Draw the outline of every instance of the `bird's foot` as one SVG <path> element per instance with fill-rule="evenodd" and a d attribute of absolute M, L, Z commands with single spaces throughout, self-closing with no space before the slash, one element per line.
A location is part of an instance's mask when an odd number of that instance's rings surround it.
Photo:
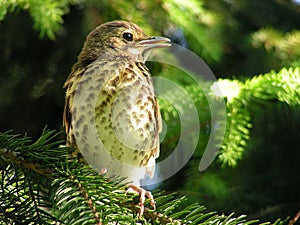
<path fill-rule="evenodd" d="M 106 168 L 102 168 L 99 173 L 99 174 L 103 176 L 107 173 L 107 169 Z"/>
<path fill-rule="evenodd" d="M 131 191 L 138 193 L 140 198 L 139 207 L 140 205 L 140 211 L 138 212 L 138 216 L 139 218 L 143 215 L 144 211 L 144 204 L 146 196 L 150 201 L 150 205 L 154 208 L 155 211 L 155 202 L 152 193 L 150 191 L 146 191 L 146 190 L 133 184 L 129 184 L 131 185 L 128 185 L 128 189 L 126 190 L 125 194 Z"/>

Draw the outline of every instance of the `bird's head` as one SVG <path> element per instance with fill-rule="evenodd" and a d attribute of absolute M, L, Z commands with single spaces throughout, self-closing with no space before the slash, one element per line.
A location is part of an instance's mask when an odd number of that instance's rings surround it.
<path fill-rule="evenodd" d="M 91 62 L 101 57 L 105 58 L 107 60 L 122 60 L 126 59 L 131 60 L 142 62 L 146 61 L 148 55 L 152 49 L 169 47 L 171 45 L 169 39 L 164 37 L 150 36 L 144 33 L 142 29 L 136 25 L 132 23 L 123 21 L 111 21 L 103 24 L 97 27 L 88 35 L 83 47 L 82 51 L 79 56 L 79 61 L 86 62 Z"/>

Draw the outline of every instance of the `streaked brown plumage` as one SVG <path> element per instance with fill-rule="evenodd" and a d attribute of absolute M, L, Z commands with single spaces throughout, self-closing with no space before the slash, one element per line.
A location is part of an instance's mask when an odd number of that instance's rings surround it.
<path fill-rule="evenodd" d="M 152 177 L 155 169 L 155 160 L 159 154 L 159 133 L 161 129 L 161 119 L 158 102 L 155 96 L 151 76 L 144 63 L 151 49 L 170 46 L 169 39 L 161 37 L 151 37 L 147 35 L 135 24 L 123 21 L 114 21 L 100 25 L 88 35 L 81 52 L 78 57 L 78 62 L 74 64 L 70 75 L 63 86 L 67 89 L 63 121 L 67 136 L 67 145 L 78 147 L 86 161 L 97 169 L 104 167 L 109 175 L 117 175 L 126 177 L 136 185 L 147 175 Z M 104 148 L 109 156 L 116 159 L 116 163 L 101 153 Z M 128 168 L 127 165 L 133 166 Z"/>

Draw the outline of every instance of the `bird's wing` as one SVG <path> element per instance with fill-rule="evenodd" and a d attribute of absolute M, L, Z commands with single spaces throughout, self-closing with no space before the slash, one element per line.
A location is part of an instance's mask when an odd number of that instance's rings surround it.
<path fill-rule="evenodd" d="M 72 116 L 72 112 L 73 98 L 77 87 L 80 80 L 86 69 L 87 68 L 81 69 L 75 64 L 72 70 L 63 87 L 66 88 L 66 93 L 64 109 L 63 116 L 63 125 L 65 128 L 66 133 L 67 137 L 67 146 L 70 146 L 75 145 L 75 142 L 72 129 L 72 120 L 71 122 Z"/>

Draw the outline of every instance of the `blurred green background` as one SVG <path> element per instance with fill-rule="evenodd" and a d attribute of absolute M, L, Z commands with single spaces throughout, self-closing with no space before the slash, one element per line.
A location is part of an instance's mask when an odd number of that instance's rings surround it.
<path fill-rule="evenodd" d="M 15 133 L 26 134 L 37 139 L 46 125 L 51 129 L 62 131 L 62 115 L 64 100 L 63 84 L 76 60 L 87 34 L 99 24 L 110 20 L 121 19 L 131 21 L 139 25 L 150 35 L 162 35 L 171 38 L 173 42 L 188 48 L 201 57 L 209 66 L 218 78 L 226 78 L 243 81 L 272 70 L 278 71 L 284 67 L 300 67 L 300 5 L 297 1 L 287 0 L 266 0 L 262 1 L 242 0 L 192 0 L 188 1 L 164 0 L 120 1 L 110 0 L 82 0 L 48 1 L 29 0 L 27 1 L 2 1 L 0 5 L 0 132 L 13 129 Z M 293 216 L 300 208 L 300 150 L 300 112 L 299 107 L 292 107 L 276 101 L 269 101 L 268 104 L 256 104 L 251 110 L 253 127 L 242 158 L 235 167 L 222 167 L 220 162 L 216 162 L 204 172 L 198 172 L 199 154 L 195 156 L 186 167 L 175 176 L 164 183 L 161 188 L 187 195 L 191 202 L 198 202 L 213 210 L 226 213 L 248 214 L 250 218 L 258 218 L 262 220 L 273 220 L 279 217 Z M 200 122 L 205 134 L 206 121 Z M 148 64 L 155 70 L 156 65 Z M 163 150 L 169 146 L 161 146 Z"/>

